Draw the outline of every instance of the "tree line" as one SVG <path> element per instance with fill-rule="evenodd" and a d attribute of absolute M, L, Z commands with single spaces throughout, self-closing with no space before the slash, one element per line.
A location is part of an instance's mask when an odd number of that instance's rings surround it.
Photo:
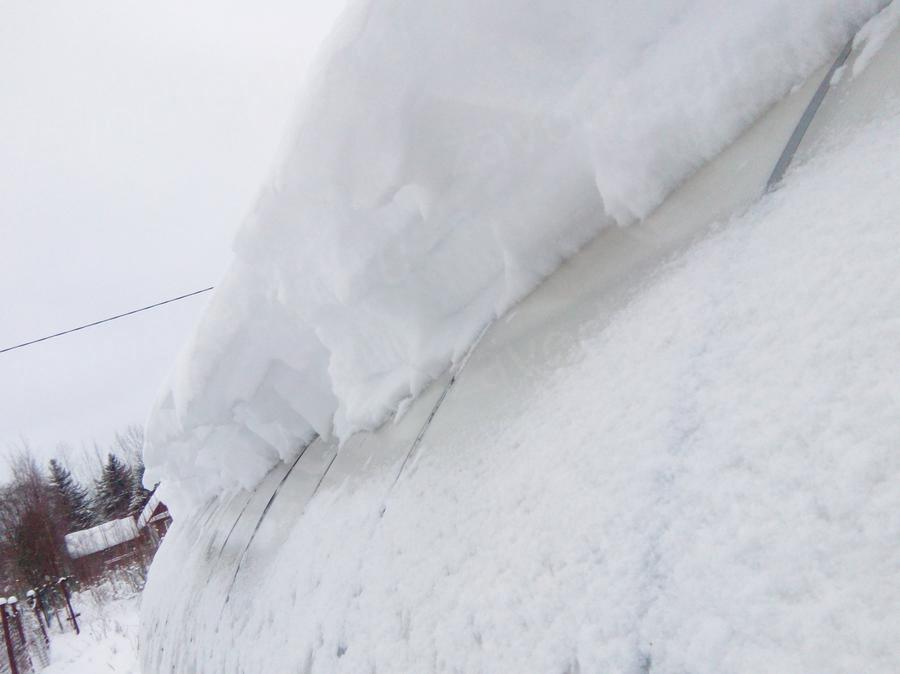
<path fill-rule="evenodd" d="M 141 453 L 144 433 L 140 427 L 132 426 L 117 435 L 104 458 L 99 455 L 99 475 L 87 484 L 82 484 L 73 474 L 63 458 L 51 458 L 46 466 L 41 465 L 25 443 L 9 457 L 11 477 L 7 483 L 0 486 L 0 569 L 0 589 L 39 585 L 47 577 L 56 578 L 66 574 L 70 563 L 63 538 L 68 533 L 81 530 L 115 519 L 138 515 L 152 494 L 142 484 L 144 469 Z"/>

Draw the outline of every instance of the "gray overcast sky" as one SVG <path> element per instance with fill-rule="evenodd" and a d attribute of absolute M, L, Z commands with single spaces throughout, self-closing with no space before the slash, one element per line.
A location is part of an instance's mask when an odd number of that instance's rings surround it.
<path fill-rule="evenodd" d="M 269 170 L 309 60 L 345 3 L 341 0 L 192 0 L 151 2 L 126 0 L 0 0 L 0 348 L 216 283 L 228 262 L 233 234 Z M 205 302 L 205 295 L 0 356 L 0 450 L 25 436 L 45 459 L 59 442 L 107 444 L 113 432 L 132 422 L 142 423 L 157 390 Z"/>

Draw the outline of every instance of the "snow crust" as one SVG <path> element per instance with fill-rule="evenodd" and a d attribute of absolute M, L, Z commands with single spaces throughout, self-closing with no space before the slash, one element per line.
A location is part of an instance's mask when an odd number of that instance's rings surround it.
<path fill-rule="evenodd" d="M 604 227 L 628 224 L 649 214 L 679 182 L 728 144 L 764 110 L 830 57 L 860 24 L 885 4 L 877 0 L 756 1 L 682 0 L 675 2 L 512 0 L 387 0 L 355 2 L 341 21 L 306 92 L 278 169 L 241 230 L 233 263 L 151 414 L 146 451 L 147 485 L 163 479 L 167 503 L 188 497 L 197 501 L 226 487 L 253 487 L 277 462 L 291 459 L 315 434 L 345 440 L 356 431 L 374 428 L 463 355 L 473 338 Z"/>
<path fill-rule="evenodd" d="M 138 537 L 139 533 L 135 520 L 131 517 L 109 521 L 88 529 L 70 533 L 65 535 L 65 542 L 68 553 L 73 558 L 78 558 L 101 551 L 132 540 Z"/>
<path fill-rule="evenodd" d="M 430 428 L 413 469 L 391 489 L 392 467 L 370 472 L 362 481 L 318 493 L 298 520 L 284 519 L 283 544 L 260 542 L 263 553 L 227 599 L 199 602 L 184 571 L 185 558 L 210 560 L 196 570 L 200 579 L 216 578 L 215 553 L 231 522 L 219 522 L 220 537 L 200 546 L 196 537 L 213 514 L 177 520 L 153 565 L 144 601 L 144 619 L 186 642 L 145 649 L 145 671 L 468 672 L 595 672 L 733 674 L 792 672 L 889 674 L 898 671 L 900 535 L 900 360 L 900 274 L 900 98 L 884 96 L 879 117 L 860 130 L 844 129 L 773 193 L 646 278 L 611 319 L 601 309 L 578 330 L 552 336 L 551 367 L 501 376 L 476 354 Z M 191 620 L 172 609 L 183 595 Z M 233 580 L 233 566 L 217 572 Z"/>

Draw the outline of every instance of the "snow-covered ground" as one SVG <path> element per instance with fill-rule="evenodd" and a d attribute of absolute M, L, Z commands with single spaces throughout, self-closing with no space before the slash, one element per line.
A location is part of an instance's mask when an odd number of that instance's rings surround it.
<path fill-rule="evenodd" d="M 77 635 L 70 630 L 60 634 L 55 628 L 51 634 L 50 666 L 42 670 L 41 674 L 141 674 L 137 655 L 139 606 L 140 594 L 134 594 L 121 598 L 108 599 L 106 591 L 101 594 L 87 591 L 73 596 L 73 603 L 79 615 L 81 634 Z"/>

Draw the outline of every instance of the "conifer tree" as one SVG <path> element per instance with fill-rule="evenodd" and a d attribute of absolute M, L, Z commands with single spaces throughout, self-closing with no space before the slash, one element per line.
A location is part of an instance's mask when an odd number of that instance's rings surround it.
<path fill-rule="evenodd" d="M 102 522 L 127 516 L 130 511 L 133 481 L 132 469 L 113 453 L 109 453 L 101 475 L 96 482 L 95 513 Z"/>
<path fill-rule="evenodd" d="M 153 491 L 145 488 L 143 484 L 143 480 L 145 469 L 144 463 L 142 458 L 138 456 L 135 464 L 132 469 L 133 473 L 133 480 L 131 496 L 130 511 L 132 515 L 138 515 L 149 500 Z"/>
<path fill-rule="evenodd" d="M 93 526 L 95 520 L 88 491 L 73 478 L 69 470 L 55 458 L 50 460 L 49 467 L 49 483 L 53 500 L 58 516 L 62 521 L 67 532 L 85 529 Z"/>

